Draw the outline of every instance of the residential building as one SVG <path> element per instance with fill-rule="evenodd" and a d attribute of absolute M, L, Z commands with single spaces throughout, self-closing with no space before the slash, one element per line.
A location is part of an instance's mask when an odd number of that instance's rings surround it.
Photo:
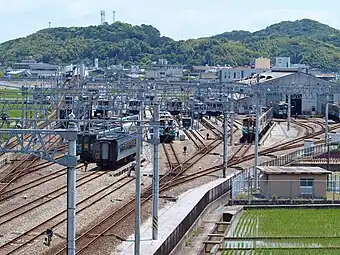
<path fill-rule="evenodd" d="M 255 69 L 269 69 L 271 68 L 271 64 L 270 59 L 266 58 L 259 58 L 255 59 Z"/>
<path fill-rule="evenodd" d="M 228 82 L 239 81 L 248 77 L 250 77 L 254 75 L 255 74 L 260 74 L 265 72 L 270 71 L 270 69 L 264 68 L 259 68 L 241 67 L 228 67 L 221 69 L 219 72 L 219 80 L 222 82 Z"/>
<path fill-rule="evenodd" d="M 290 57 L 276 57 L 275 65 L 271 68 L 272 71 L 283 72 L 300 72 L 307 73 L 308 75 L 310 67 L 308 65 L 302 64 L 292 64 L 291 61 Z"/>

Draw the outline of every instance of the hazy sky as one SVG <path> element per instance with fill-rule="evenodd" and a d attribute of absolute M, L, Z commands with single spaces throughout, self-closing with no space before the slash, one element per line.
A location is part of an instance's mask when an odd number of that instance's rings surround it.
<path fill-rule="evenodd" d="M 48 26 L 48 21 L 52 22 L 52 27 L 69 26 L 83 26 L 100 24 L 100 10 L 106 10 L 106 21 L 112 23 L 112 11 L 116 10 L 116 20 L 133 24 L 150 24 L 157 28 L 163 35 L 178 39 L 194 38 L 212 35 L 228 31 L 239 29 L 255 31 L 277 22 L 285 20 L 293 20 L 305 18 L 314 19 L 340 29 L 340 17 L 338 13 L 340 9 L 340 0 L 209 0 L 170 0 L 166 1 L 158 0 L 59 0 L 52 1 L 48 0 L 0 0 L 1 4 L 0 13 L 1 29 L 0 42 L 28 35 Z"/>

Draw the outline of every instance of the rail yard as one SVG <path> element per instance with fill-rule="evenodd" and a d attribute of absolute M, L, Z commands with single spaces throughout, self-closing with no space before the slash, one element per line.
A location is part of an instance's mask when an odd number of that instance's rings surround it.
<path fill-rule="evenodd" d="M 76 254 L 119 254 L 139 226 L 134 225 L 137 217 L 143 223 L 151 217 L 156 220 L 152 228 L 162 231 L 162 226 L 158 226 L 158 210 L 173 203 L 183 194 L 190 190 L 222 178 L 229 185 L 226 193 L 233 192 L 235 182 L 244 172 L 248 174 L 242 182 L 249 184 L 249 179 L 260 178 L 255 166 L 266 165 L 297 150 L 306 149 L 311 156 L 314 146 L 337 142 L 328 138 L 331 132 L 335 134 L 340 130 L 336 112 L 336 107 L 332 105 L 329 116 L 333 121 L 324 118 L 321 110 L 319 115 L 301 114 L 292 117 L 290 111 L 283 113 L 291 104 L 282 104 L 279 99 L 276 105 L 266 105 L 263 99 L 275 93 L 285 95 L 287 91 L 277 87 L 268 96 L 268 84 L 257 81 L 256 85 L 243 83 L 204 83 L 196 84 L 172 82 L 170 91 L 168 82 L 119 81 L 92 82 L 71 72 L 63 80 L 53 81 L 47 85 L 26 85 L 21 88 L 4 89 L 0 92 L 2 108 L 1 122 L 0 219 L 0 254 L 66 254 L 74 242 Z M 240 113 L 236 96 L 257 94 L 257 105 L 251 105 L 255 112 Z M 321 94 L 329 93 L 321 88 L 302 84 L 296 92 L 313 90 Z M 21 117 L 16 118 L 5 112 L 20 111 Z M 75 226 L 66 225 L 75 219 L 76 223 L 73 236 L 69 229 Z M 171 233 L 161 235 L 159 247 Z M 140 181 L 140 193 L 136 188 Z M 136 207 L 139 200 L 142 207 Z"/>

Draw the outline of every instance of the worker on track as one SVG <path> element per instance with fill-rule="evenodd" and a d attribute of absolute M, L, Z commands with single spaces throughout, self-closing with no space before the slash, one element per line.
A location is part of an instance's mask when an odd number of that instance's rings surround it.
<path fill-rule="evenodd" d="M 88 166 L 88 162 L 86 160 L 84 163 L 84 170 L 86 173 Z"/>
<path fill-rule="evenodd" d="M 135 173 L 136 167 L 136 163 L 132 163 L 130 167 L 129 166 L 128 174 L 129 178 L 131 176 L 131 172 L 134 171 Z"/>
<path fill-rule="evenodd" d="M 206 140 L 209 140 L 209 133 L 207 133 L 206 136 Z"/>
<path fill-rule="evenodd" d="M 186 154 L 187 154 L 187 147 L 185 145 L 183 148 L 183 153 Z"/>
<path fill-rule="evenodd" d="M 52 239 L 54 233 L 53 232 L 52 228 L 48 228 L 46 231 L 46 235 L 47 237 L 45 239 L 45 244 L 48 246 L 50 246 Z"/>

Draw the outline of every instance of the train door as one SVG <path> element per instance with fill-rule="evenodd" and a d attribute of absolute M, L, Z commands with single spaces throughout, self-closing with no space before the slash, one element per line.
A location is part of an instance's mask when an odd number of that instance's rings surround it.
<path fill-rule="evenodd" d="M 109 165 L 109 143 L 107 142 L 102 142 L 101 145 L 101 158 L 102 164 L 104 167 L 108 167 Z"/>

